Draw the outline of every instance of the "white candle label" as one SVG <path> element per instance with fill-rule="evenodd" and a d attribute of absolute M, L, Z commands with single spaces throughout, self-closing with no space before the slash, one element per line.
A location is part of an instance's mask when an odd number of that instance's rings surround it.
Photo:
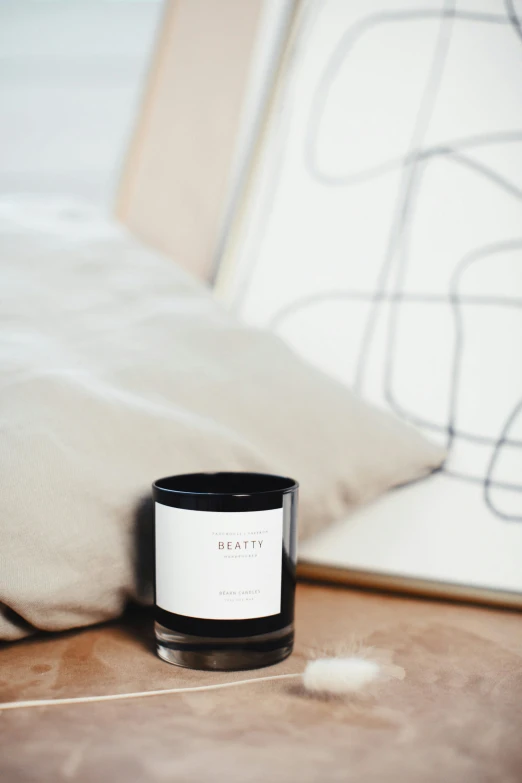
<path fill-rule="evenodd" d="M 172 613 L 203 619 L 251 619 L 279 614 L 281 608 L 283 508 L 248 512 L 218 512 L 198 511 L 174 508 L 156 502 L 156 602 L 159 607 Z"/>

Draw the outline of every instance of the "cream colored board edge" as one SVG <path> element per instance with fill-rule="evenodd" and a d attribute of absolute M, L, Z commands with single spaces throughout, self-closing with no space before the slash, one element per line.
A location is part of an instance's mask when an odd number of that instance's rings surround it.
<path fill-rule="evenodd" d="M 513 609 L 522 609 L 522 593 L 450 583 L 440 582 L 425 579 L 339 567 L 304 560 L 297 563 L 297 578 L 301 579 L 338 585 L 399 593 L 418 598 L 424 597 L 478 604 Z"/>
<path fill-rule="evenodd" d="M 284 74 L 292 58 L 294 46 L 298 36 L 304 4 L 303 0 L 294 0 L 294 6 L 287 32 L 286 40 L 282 48 L 281 57 L 278 65 L 274 70 L 273 84 L 266 103 L 266 108 L 263 119 L 260 125 L 257 139 L 253 145 L 251 161 L 243 179 L 242 187 L 236 198 L 237 208 L 235 215 L 231 221 L 228 233 L 224 239 L 221 257 L 217 258 L 214 283 L 214 290 L 218 298 L 230 305 L 233 305 L 232 284 L 233 276 L 238 273 L 237 264 L 238 251 L 241 239 L 241 234 L 247 218 L 249 200 L 257 178 L 263 150 L 268 136 L 270 123 L 276 105 L 284 85 Z"/>
<path fill-rule="evenodd" d="M 259 25 L 259 32 L 251 63 L 251 72 L 248 81 L 234 157 L 229 179 L 227 196 L 220 225 L 219 237 L 215 248 L 210 283 L 215 285 L 224 248 L 228 240 L 228 236 L 243 196 L 252 161 L 265 120 L 272 94 L 280 74 L 281 58 L 287 44 L 289 33 L 293 26 L 297 0 L 264 0 L 263 17 Z"/>
<path fill-rule="evenodd" d="M 197 15 L 194 11 L 193 0 L 167 0 L 142 99 L 122 170 L 114 207 L 115 216 L 144 241 L 174 258 L 196 276 L 208 281 L 212 274 L 215 257 L 214 249 L 220 237 L 222 206 L 227 187 L 226 175 L 232 164 L 234 139 L 237 135 L 253 44 L 259 26 L 263 0 L 252 0 L 239 6 L 242 10 L 242 28 L 235 31 L 234 39 L 242 42 L 238 49 L 228 50 L 229 58 L 235 57 L 234 67 L 237 74 L 241 74 L 242 84 L 237 83 L 227 92 L 222 81 L 212 86 L 202 98 L 201 107 L 203 111 L 207 106 L 209 93 L 227 95 L 227 116 L 233 130 L 223 148 L 216 148 L 217 139 L 209 122 L 207 136 L 202 135 L 205 150 L 215 156 L 218 150 L 218 173 L 211 182 L 217 195 L 211 205 L 204 204 L 199 213 L 192 216 L 198 227 L 198 236 L 205 238 L 190 247 L 190 237 L 179 237 L 171 227 L 186 222 L 147 217 L 147 210 L 139 205 L 148 204 L 155 198 L 161 198 L 161 203 L 168 204 L 181 200 L 179 183 L 174 176 L 166 191 L 164 182 L 161 194 L 154 191 L 154 175 L 146 169 L 150 166 L 150 149 L 158 149 L 153 137 L 158 111 L 164 103 L 165 86 L 180 80 L 180 62 L 173 72 L 170 62 L 180 33 L 180 24 L 187 26 L 187 9 L 193 18 L 192 24 L 197 24 Z M 208 0 L 206 22 L 208 27 L 215 16 L 218 29 L 223 7 L 219 3 Z M 158 144 L 162 145 L 168 162 L 174 162 L 164 139 L 159 139 Z M 192 187 L 208 189 L 208 180 L 199 183 L 190 182 Z M 229 0 L 229 17 L 235 0 Z M 184 29 L 185 41 L 191 31 Z"/>

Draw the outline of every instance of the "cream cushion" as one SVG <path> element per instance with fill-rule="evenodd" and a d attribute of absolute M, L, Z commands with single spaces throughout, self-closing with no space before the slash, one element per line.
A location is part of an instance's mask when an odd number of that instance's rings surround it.
<path fill-rule="evenodd" d="M 444 454 L 409 427 L 364 403 L 351 392 L 301 360 L 275 335 L 246 327 L 218 305 L 209 291 L 186 275 L 174 262 L 147 250 L 117 227 L 68 208 L 50 218 L 33 207 L 0 207 L 3 305 L 0 316 L 0 457 L 3 486 L 0 499 L 0 639 L 16 639 L 36 629 L 55 631 L 105 620 L 119 614 L 129 599 L 151 595 L 141 590 L 136 564 L 143 561 L 136 541 L 137 527 L 152 520 L 144 502 L 153 480 L 167 474 L 215 469 L 269 471 L 290 475 L 300 480 L 300 533 L 305 537 L 391 487 L 426 475 L 440 464 Z"/>

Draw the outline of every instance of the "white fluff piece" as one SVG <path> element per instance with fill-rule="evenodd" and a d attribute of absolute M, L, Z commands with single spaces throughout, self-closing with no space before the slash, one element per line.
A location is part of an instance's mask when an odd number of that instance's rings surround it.
<path fill-rule="evenodd" d="M 380 671 L 380 665 L 373 661 L 357 657 L 348 657 L 344 658 L 324 658 L 311 661 L 307 664 L 303 676 L 303 683 L 306 690 L 317 693 L 326 693 L 338 695 L 357 692 L 378 678 Z"/>

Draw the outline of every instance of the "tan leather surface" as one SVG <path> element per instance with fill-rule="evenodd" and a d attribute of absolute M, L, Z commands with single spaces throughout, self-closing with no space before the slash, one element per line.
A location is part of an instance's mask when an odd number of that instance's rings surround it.
<path fill-rule="evenodd" d="M 251 673 L 254 678 L 277 672 L 301 671 L 310 654 L 332 655 L 372 648 L 370 655 L 405 669 L 405 679 L 389 678 L 356 697 L 329 700 L 305 695 L 297 682 L 284 680 L 196 694 L 177 694 L 115 702 L 18 709 L 0 712 L 0 779 L 7 781 L 181 781 L 300 781 L 416 782 L 495 781 L 518 783 L 522 778 L 522 617 L 519 613 L 432 602 L 325 587 L 299 585 L 296 653 L 284 664 Z M 217 674 L 180 670 L 154 658 L 141 616 L 118 624 L 8 645 L 0 650 L 1 701 L 127 692 L 240 679 L 251 674 Z"/>

